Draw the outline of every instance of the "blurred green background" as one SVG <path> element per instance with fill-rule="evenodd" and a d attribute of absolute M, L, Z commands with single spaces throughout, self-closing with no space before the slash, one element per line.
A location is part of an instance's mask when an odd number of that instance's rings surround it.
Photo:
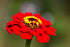
<path fill-rule="evenodd" d="M 32 2 L 36 4 L 36 5 L 40 5 L 41 7 L 40 6 L 41 10 L 39 13 L 44 14 L 46 12 L 48 12 L 52 14 L 54 18 L 53 27 L 56 28 L 56 36 L 54 37 L 55 36 L 50 36 L 50 41 L 47 43 L 40 43 L 36 41 L 36 37 L 34 36 L 32 40 L 31 45 L 30 47 L 70 47 L 70 0 L 0 0 L 0 47 L 25 47 L 26 40 L 25 39 L 21 39 L 19 34 L 17 37 L 15 34 L 10 35 L 6 30 L 5 28 L 7 23 L 7 22 L 12 20 L 12 16 L 20 11 L 20 9 L 19 11 L 21 3 L 24 3 L 26 1 Z M 45 16 L 43 15 L 42 15 L 43 17 Z"/>

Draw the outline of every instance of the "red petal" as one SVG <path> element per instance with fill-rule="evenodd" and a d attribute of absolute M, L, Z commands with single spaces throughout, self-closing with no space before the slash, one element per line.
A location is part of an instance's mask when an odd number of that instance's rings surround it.
<path fill-rule="evenodd" d="M 32 13 L 26 12 L 25 15 L 28 16 L 32 16 Z"/>
<path fill-rule="evenodd" d="M 34 14 L 33 16 L 37 17 L 38 19 L 40 15 L 41 14 Z"/>
<path fill-rule="evenodd" d="M 8 27 L 11 23 L 11 25 L 14 24 L 13 21 L 9 21 L 7 24 L 6 29 L 8 32 L 8 33 L 12 34 L 14 32 L 12 32 L 10 27 Z"/>
<path fill-rule="evenodd" d="M 26 26 L 21 22 L 18 24 L 23 28 L 20 28 L 21 31 L 26 32 L 30 30 L 30 28 Z"/>
<path fill-rule="evenodd" d="M 43 25 L 52 25 L 50 21 L 49 20 L 45 20 L 44 18 L 40 16 L 40 20 L 42 21 Z"/>
<path fill-rule="evenodd" d="M 27 29 L 23 28 L 20 28 L 20 31 L 23 32 L 27 32 Z"/>
<path fill-rule="evenodd" d="M 25 28 L 20 28 L 20 31 L 25 32 L 27 32 L 31 29 L 27 28 L 23 27 Z"/>
<path fill-rule="evenodd" d="M 16 17 L 20 19 L 21 18 L 25 17 L 25 14 L 20 12 L 18 14 L 14 15 Z"/>
<path fill-rule="evenodd" d="M 44 32 L 44 30 L 42 29 L 36 29 L 37 32 L 43 34 Z"/>
<path fill-rule="evenodd" d="M 12 24 L 11 25 L 15 24 L 19 24 L 13 21 L 10 21 L 6 24 L 8 25 Z"/>
<path fill-rule="evenodd" d="M 7 30 L 9 34 L 13 34 L 13 31 L 12 33 L 11 28 L 7 28 L 6 26 L 6 30 Z"/>
<path fill-rule="evenodd" d="M 7 26 L 12 25 L 18 25 L 22 27 L 24 27 L 24 24 L 22 22 L 18 23 L 14 21 L 9 21 L 7 24 Z"/>
<path fill-rule="evenodd" d="M 46 25 L 52 25 L 50 21 L 48 20 L 46 20 Z"/>
<path fill-rule="evenodd" d="M 49 42 L 50 38 L 49 35 L 45 34 L 44 34 L 41 36 L 46 43 Z"/>
<path fill-rule="evenodd" d="M 55 36 L 56 35 L 55 32 L 56 31 L 55 28 L 51 27 L 46 27 L 45 31 L 46 29 L 46 33 L 51 34 L 49 35 L 54 35 Z"/>
<path fill-rule="evenodd" d="M 39 33 L 35 32 L 34 30 L 30 30 L 30 32 L 32 35 L 39 36 Z"/>
<path fill-rule="evenodd" d="M 13 16 L 12 15 L 13 20 L 18 22 L 22 21 L 25 16 L 25 14 L 24 13 L 20 13 L 19 11 L 19 13 Z"/>
<path fill-rule="evenodd" d="M 14 16 L 13 17 L 13 21 L 22 22 Z"/>
<path fill-rule="evenodd" d="M 23 33 L 19 36 L 23 39 L 31 39 L 32 37 L 33 36 L 28 33 Z"/>
<path fill-rule="evenodd" d="M 26 26 L 22 23 L 24 22 L 20 22 L 19 25 L 23 28 Z"/>
<path fill-rule="evenodd" d="M 18 35 L 22 32 L 19 31 L 19 27 L 17 26 L 12 26 L 12 29 L 15 34 Z"/>
<path fill-rule="evenodd" d="M 25 17 L 25 14 L 20 12 L 18 14 L 21 18 Z"/>
<path fill-rule="evenodd" d="M 38 36 L 37 39 L 38 42 L 43 43 L 44 43 L 44 41 L 42 37 L 40 36 Z"/>

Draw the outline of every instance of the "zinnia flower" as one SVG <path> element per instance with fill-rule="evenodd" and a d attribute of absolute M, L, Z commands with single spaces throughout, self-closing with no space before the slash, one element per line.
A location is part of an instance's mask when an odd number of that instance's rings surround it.
<path fill-rule="evenodd" d="M 41 42 L 39 43 L 44 43 L 45 41 L 45 43 L 49 42 L 50 38 L 49 35 L 51 35 L 55 36 L 56 35 L 55 32 L 55 28 L 52 27 L 51 25 L 52 25 L 50 21 L 46 20 L 39 15 L 41 14 L 35 14 L 31 15 L 33 14 L 31 13 L 26 12 L 25 14 L 20 12 L 19 13 L 15 15 L 11 18 L 13 18 L 13 21 L 9 21 L 7 24 L 6 29 L 7 30 L 9 34 L 13 34 L 13 33 L 17 35 L 21 35 L 19 36 L 23 39 L 32 39 L 32 36 L 36 36 L 37 41 Z"/>

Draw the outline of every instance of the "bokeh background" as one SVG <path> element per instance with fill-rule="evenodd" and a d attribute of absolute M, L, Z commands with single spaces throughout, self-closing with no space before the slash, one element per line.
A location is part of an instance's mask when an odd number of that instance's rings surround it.
<path fill-rule="evenodd" d="M 55 29 L 56 27 L 56 37 L 52 36 L 50 36 L 50 41 L 47 43 L 40 43 L 36 41 L 36 37 L 34 36 L 33 35 L 33 39 L 32 39 L 30 47 L 70 47 L 70 0 L 0 0 L 0 47 L 25 47 L 26 40 L 25 39 L 21 39 L 19 35 L 17 36 L 14 34 L 10 35 L 6 30 L 7 29 L 5 29 L 7 22 L 12 20 L 12 16 L 17 13 L 20 12 L 26 13 L 24 12 L 28 11 L 27 12 L 37 13 L 41 13 L 41 16 L 45 18 L 46 19 L 51 21 L 53 25 L 52 25 Z"/>

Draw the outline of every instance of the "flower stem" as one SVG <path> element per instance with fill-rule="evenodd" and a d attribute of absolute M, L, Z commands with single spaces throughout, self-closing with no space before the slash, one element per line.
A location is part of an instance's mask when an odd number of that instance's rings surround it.
<path fill-rule="evenodd" d="M 30 47 L 31 41 L 32 40 L 26 40 L 26 44 L 25 47 Z"/>

